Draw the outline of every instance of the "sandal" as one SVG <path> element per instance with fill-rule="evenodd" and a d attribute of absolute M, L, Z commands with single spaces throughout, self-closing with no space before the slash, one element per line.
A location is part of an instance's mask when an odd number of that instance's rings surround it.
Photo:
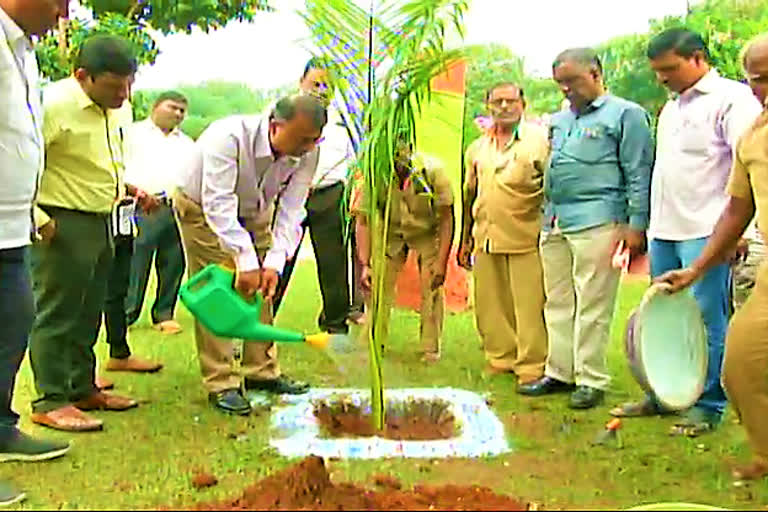
<path fill-rule="evenodd" d="M 648 417 L 655 416 L 666 416 L 675 414 L 675 412 L 666 410 L 661 407 L 650 400 L 647 399 L 639 402 L 628 402 L 612 409 L 610 413 L 613 417 L 624 418 Z"/>
<path fill-rule="evenodd" d="M 685 417 L 675 423 L 670 429 L 670 435 L 677 436 L 682 436 L 694 438 L 713 431 L 717 428 L 719 422 L 713 421 L 713 417 L 708 417 L 707 414 L 697 409 L 692 409 Z"/>
<path fill-rule="evenodd" d="M 32 422 L 58 430 L 70 432 L 80 432 L 102 430 L 103 426 L 102 421 L 89 416 L 74 406 L 70 405 L 44 413 L 33 413 L 30 417 Z"/>

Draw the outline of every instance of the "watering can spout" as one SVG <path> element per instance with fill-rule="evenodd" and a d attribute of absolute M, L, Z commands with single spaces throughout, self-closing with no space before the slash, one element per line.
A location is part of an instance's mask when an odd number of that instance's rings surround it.
<path fill-rule="evenodd" d="M 189 278 L 182 286 L 179 293 L 181 301 L 198 321 L 214 334 L 221 337 L 241 339 L 249 341 L 304 342 L 306 337 L 301 333 L 262 323 L 260 319 L 263 302 L 262 297 L 257 293 L 252 300 L 243 299 L 233 288 L 234 275 L 232 271 L 215 264 L 211 264 Z"/>

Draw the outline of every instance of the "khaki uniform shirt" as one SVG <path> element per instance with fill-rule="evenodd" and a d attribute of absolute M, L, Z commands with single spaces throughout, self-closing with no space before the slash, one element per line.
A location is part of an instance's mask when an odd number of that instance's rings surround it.
<path fill-rule="evenodd" d="M 433 197 L 421 192 L 410 179 L 402 190 L 397 186 L 397 182 L 394 178 L 391 187 L 390 222 L 388 232 L 388 243 L 392 243 L 397 241 L 414 242 L 436 237 L 439 223 L 437 212 L 441 207 L 452 206 L 454 201 L 451 184 L 441 164 L 437 160 L 416 154 L 413 158 L 413 165 L 422 172 L 422 176 L 432 189 Z M 353 201 L 351 212 L 355 215 L 366 214 L 369 209 L 367 194 L 363 191 Z M 381 218 L 386 205 L 387 195 L 382 193 L 377 205 Z"/>
<path fill-rule="evenodd" d="M 768 112 L 767 109 L 745 133 L 738 143 L 727 190 L 730 196 L 745 199 L 753 198 L 757 209 L 757 226 L 764 240 L 768 234 L 765 229 L 768 224 Z"/>
<path fill-rule="evenodd" d="M 541 207 L 543 199 L 543 177 L 549 154 L 548 134 L 545 128 L 531 123 L 522 122 L 516 133 L 503 149 L 498 150 L 495 137 L 491 132 L 474 141 L 467 150 L 465 159 L 466 171 L 465 188 L 476 179 L 477 195 L 472 208 L 474 222 L 473 235 L 476 249 L 491 253 L 525 253 L 537 250 L 541 223 Z"/>
<path fill-rule="evenodd" d="M 89 98 L 73 76 L 51 84 L 43 90 L 44 119 L 43 130 L 46 149 L 46 160 L 37 203 L 43 206 L 52 206 L 91 213 L 110 214 L 115 202 L 125 196 L 124 171 L 124 141 L 125 131 L 132 122 L 130 105 L 126 101 L 120 109 L 104 111 Z M 41 209 L 35 209 L 35 223 L 39 227 L 47 223 L 49 218 Z"/>

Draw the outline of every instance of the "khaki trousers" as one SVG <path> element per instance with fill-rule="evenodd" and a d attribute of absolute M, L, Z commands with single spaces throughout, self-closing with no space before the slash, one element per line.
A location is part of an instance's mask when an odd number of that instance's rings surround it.
<path fill-rule="evenodd" d="M 431 286 L 438 257 L 437 241 L 433 238 L 408 242 L 401 240 L 389 241 L 387 249 L 387 257 L 386 274 L 384 280 L 384 287 L 381 322 L 384 339 L 388 339 L 391 310 L 394 305 L 396 280 L 407 259 L 409 249 L 414 250 L 418 255 L 421 297 L 420 320 L 420 339 L 424 354 L 440 354 L 441 346 L 441 337 L 444 315 L 444 289 L 443 285 L 433 291 Z M 366 308 L 370 312 L 370 303 L 369 298 L 366 302 Z M 373 321 L 373 315 L 368 314 L 368 322 Z M 366 332 L 371 328 L 369 323 Z"/>
<path fill-rule="evenodd" d="M 492 367 L 503 370 L 514 371 L 520 382 L 526 383 L 538 379 L 543 375 L 547 354 L 547 335 L 543 313 L 545 300 L 542 265 L 538 250 L 529 253 L 517 254 L 493 254 L 483 251 L 476 253 L 474 268 L 474 293 L 476 324 L 481 337 L 487 361 Z"/>
<path fill-rule="evenodd" d="M 276 379 L 280 374 L 275 343 L 254 342 L 245 340 L 239 374 L 235 368 L 234 361 L 234 344 L 232 340 L 215 336 L 196 320 L 195 325 L 195 336 L 204 386 L 209 393 L 239 388 L 241 384 L 241 377 L 256 379 Z M 174 196 L 174 205 L 190 274 L 196 273 L 211 263 L 220 263 L 232 257 L 220 247 L 217 237 L 207 224 L 201 206 L 177 190 Z M 254 240 L 261 260 L 272 242 L 268 220 L 258 222 L 254 219 L 246 219 L 246 227 Z M 261 312 L 261 322 L 272 324 L 272 304 L 265 302 Z"/>
<path fill-rule="evenodd" d="M 606 348 L 610 341 L 610 328 L 613 317 L 620 278 L 620 270 L 612 267 L 612 259 L 620 234 L 620 227 L 614 223 L 574 233 L 563 233 L 558 229 L 542 233 L 541 252 L 544 271 L 544 280 L 547 299 L 544 310 L 549 339 L 549 348 L 545 374 L 560 381 L 605 390 L 611 382 L 606 363 Z"/>
<path fill-rule="evenodd" d="M 768 464 L 768 267 L 764 264 L 760 269 L 755 287 L 752 293 L 741 308 L 732 317 L 726 339 L 722 382 L 729 400 L 746 430 L 751 448 L 756 459 Z"/>

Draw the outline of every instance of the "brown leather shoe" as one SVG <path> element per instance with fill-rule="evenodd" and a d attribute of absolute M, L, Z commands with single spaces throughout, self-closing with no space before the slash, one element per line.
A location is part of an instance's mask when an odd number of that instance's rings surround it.
<path fill-rule="evenodd" d="M 95 382 L 96 386 L 100 391 L 112 389 L 114 388 L 114 383 L 111 381 L 102 377 L 95 377 Z"/>
<path fill-rule="evenodd" d="M 181 333 L 182 329 L 180 324 L 174 320 L 168 320 L 154 324 L 153 328 L 159 331 L 164 334 L 169 334 L 169 335 Z"/>
<path fill-rule="evenodd" d="M 32 422 L 55 429 L 70 432 L 76 432 L 95 431 L 103 429 L 103 422 L 87 415 L 77 408 L 71 405 L 70 405 L 44 413 L 33 413 L 30 417 Z"/>
<path fill-rule="evenodd" d="M 149 373 L 153 373 L 162 369 L 163 365 L 160 363 L 149 361 L 132 356 L 124 359 L 110 358 L 106 366 L 106 371 L 113 372 L 119 371 L 126 372 Z"/>
<path fill-rule="evenodd" d="M 85 411 L 94 410 L 98 410 L 121 411 L 133 408 L 138 406 L 138 402 L 130 398 L 103 392 L 97 392 L 84 399 L 79 401 L 74 404 L 77 408 Z"/>

